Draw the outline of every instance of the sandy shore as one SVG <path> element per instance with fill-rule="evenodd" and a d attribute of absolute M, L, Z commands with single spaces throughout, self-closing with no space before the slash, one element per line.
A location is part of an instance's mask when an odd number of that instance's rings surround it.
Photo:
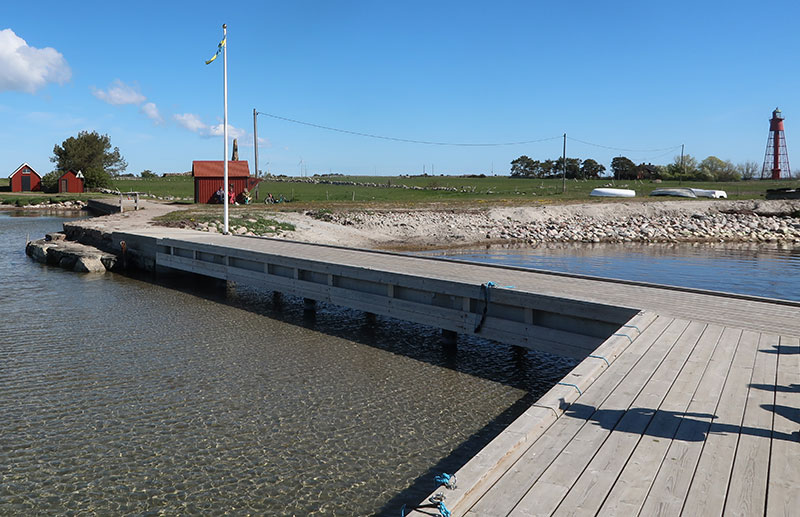
<path fill-rule="evenodd" d="M 699 201 L 638 201 L 540 206 L 494 207 L 467 210 L 449 209 L 364 210 L 281 212 L 263 214 L 295 226 L 295 230 L 281 233 L 280 237 L 293 240 L 367 248 L 396 249 L 419 249 L 479 246 L 514 243 L 533 245 L 548 242 L 780 242 L 800 244 L 800 201 L 741 201 L 703 200 Z M 157 226 L 153 219 L 157 216 L 186 207 L 147 201 L 144 210 L 90 219 L 80 222 L 81 226 L 105 233 Z M 216 231 L 214 227 L 201 227 L 187 221 L 185 226 L 202 231 Z"/>

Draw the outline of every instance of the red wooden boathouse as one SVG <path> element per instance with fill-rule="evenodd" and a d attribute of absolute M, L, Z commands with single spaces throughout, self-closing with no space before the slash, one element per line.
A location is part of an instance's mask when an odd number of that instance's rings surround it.
<path fill-rule="evenodd" d="M 30 166 L 26 163 L 22 163 L 9 177 L 11 190 L 13 192 L 36 191 L 41 191 L 41 176 Z"/>
<path fill-rule="evenodd" d="M 58 179 L 58 193 L 84 193 L 84 177 L 81 171 L 76 172 L 68 171 Z"/>
<path fill-rule="evenodd" d="M 224 171 L 224 161 L 192 161 L 192 173 L 194 180 L 195 203 L 217 203 L 216 195 L 218 188 L 223 187 Z M 228 171 L 229 183 L 238 198 L 245 188 L 253 188 L 250 179 L 249 166 L 246 160 L 228 161 Z"/>

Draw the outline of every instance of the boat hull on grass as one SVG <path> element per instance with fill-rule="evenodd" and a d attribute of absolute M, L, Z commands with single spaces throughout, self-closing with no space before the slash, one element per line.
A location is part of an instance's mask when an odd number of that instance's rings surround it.
<path fill-rule="evenodd" d="M 591 191 L 590 196 L 601 197 L 617 197 L 628 198 L 635 197 L 636 194 L 634 190 L 627 189 L 609 188 L 596 188 Z"/>
<path fill-rule="evenodd" d="M 727 199 L 727 192 L 720 190 L 711 190 L 705 189 L 689 188 L 697 197 L 702 197 L 718 199 Z"/>
<path fill-rule="evenodd" d="M 650 196 L 668 196 L 675 197 L 696 198 L 697 196 L 692 189 L 688 188 L 657 188 L 650 193 Z"/>

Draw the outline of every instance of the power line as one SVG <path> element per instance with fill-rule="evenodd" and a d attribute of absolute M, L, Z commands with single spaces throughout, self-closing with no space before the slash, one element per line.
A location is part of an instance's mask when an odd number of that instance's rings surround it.
<path fill-rule="evenodd" d="M 477 143 L 449 142 L 443 142 L 419 140 L 385 136 L 343 129 L 302 121 L 264 112 L 256 112 L 257 114 L 267 116 L 275 119 L 316 128 L 331 131 L 352 135 L 400 142 L 444 146 L 477 147 L 488 147 L 511 146 L 529 144 L 555 140 L 563 137 L 557 136 L 533 140 L 509 142 Z M 656 149 L 632 149 L 609 146 L 594 143 L 567 136 L 568 139 L 587 145 L 605 149 L 627 152 L 647 153 L 667 151 L 665 154 L 681 147 L 680 145 Z"/>
<path fill-rule="evenodd" d="M 663 153 L 653 156 L 648 157 L 650 158 L 646 158 L 647 161 L 652 161 L 667 155 L 671 153 L 676 150 L 678 149 L 676 148 L 670 148 L 670 149 Z M 677 146 L 678 148 L 682 146 Z"/>
<path fill-rule="evenodd" d="M 510 146 L 536 143 L 559 139 L 561 136 L 525 141 L 494 143 L 465 143 L 443 142 L 427 141 L 401 138 L 384 136 L 335 128 L 288 118 L 264 112 L 257 112 L 258 114 L 267 116 L 276 119 L 306 126 L 353 135 L 379 139 L 409 143 L 444 146 L 477 147 L 489 147 Z"/>
<path fill-rule="evenodd" d="M 640 152 L 645 153 L 665 151 L 671 151 L 681 147 L 681 145 L 656 149 L 632 149 L 620 148 L 609 146 L 602 145 L 589 142 L 577 139 L 573 137 L 568 137 L 568 139 L 588 145 L 596 147 L 601 148 L 612 150 L 628 152 Z"/>

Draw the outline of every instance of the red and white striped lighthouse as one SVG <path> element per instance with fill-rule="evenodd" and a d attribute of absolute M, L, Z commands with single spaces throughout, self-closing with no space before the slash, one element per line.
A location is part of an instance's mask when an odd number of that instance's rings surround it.
<path fill-rule="evenodd" d="M 766 150 L 764 163 L 762 168 L 761 179 L 791 179 L 791 170 L 789 166 L 788 155 L 784 131 L 784 119 L 780 110 L 776 108 L 770 121 L 770 128 Z"/>

